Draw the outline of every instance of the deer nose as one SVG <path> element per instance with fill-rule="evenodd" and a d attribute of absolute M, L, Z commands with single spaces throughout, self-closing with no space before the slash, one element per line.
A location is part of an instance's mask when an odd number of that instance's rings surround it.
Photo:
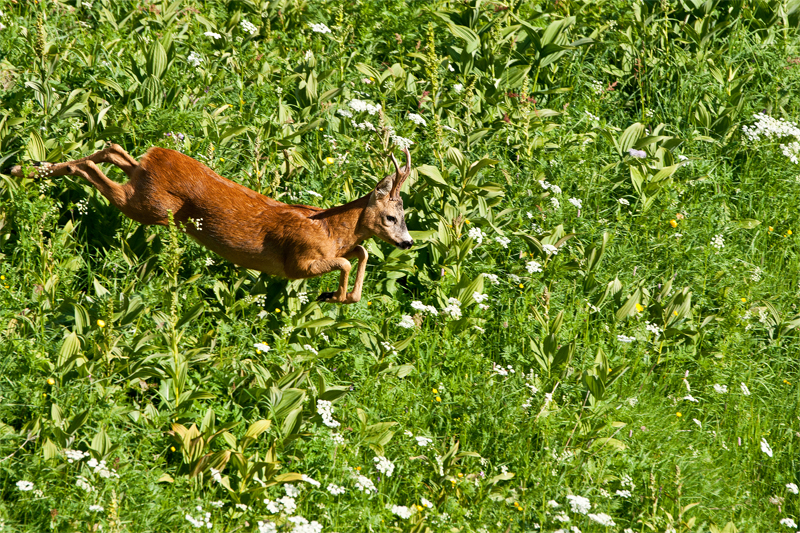
<path fill-rule="evenodd" d="M 398 244 L 399 249 L 410 249 L 413 244 L 413 239 L 408 239 L 410 240 L 403 241 Z"/>

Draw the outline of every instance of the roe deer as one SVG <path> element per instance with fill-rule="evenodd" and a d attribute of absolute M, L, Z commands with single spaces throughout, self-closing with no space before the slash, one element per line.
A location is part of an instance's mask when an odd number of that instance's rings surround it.
<path fill-rule="evenodd" d="M 195 159 L 176 151 L 153 146 L 138 162 L 117 144 L 108 144 L 105 149 L 82 159 L 56 164 L 44 164 L 29 177 L 73 175 L 85 178 L 129 218 L 146 225 L 168 225 L 169 211 L 193 238 L 230 262 L 272 275 L 295 279 L 315 277 L 335 270 L 340 270 L 339 288 L 335 293 L 322 293 L 317 300 L 326 302 L 353 303 L 360 301 L 368 254 L 361 243 L 373 235 L 402 249 L 411 248 L 413 241 L 406 227 L 400 190 L 411 170 L 411 154 L 405 149 L 405 166 L 401 169 L 392 153 L 395 172 L 382 179 L 370 193 L 349 203 L 327 209 L 304 205 L 288 205 L 267 197 L 222 177 Z M 123 186 L 107 178 L 96 164 L 110 163 L 122 169 L 129 179 Z M 353 292 L 347 292 L 351 257 L 359 261 Z M 22 167 L 11 167 L 12 176 L 23 176 Z"/>

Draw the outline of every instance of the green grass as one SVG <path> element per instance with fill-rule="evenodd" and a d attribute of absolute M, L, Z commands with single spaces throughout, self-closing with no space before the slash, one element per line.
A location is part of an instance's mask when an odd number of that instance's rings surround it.
<path fill-rule="evenodd" d="M 330 207 L 366 194 L 391 167 L 382 140 L 356 123 L 386 124 L 411 141 L 415 170 L 403 193 L 408 225 L 417 242 L 410 252 L 372 241 L 363 300 L 348 307 L 315 303 L 316 294 L 335 288 L 338 275 L 289 282 L 230 265 L 173 228 L 143 227 L 127 218 L 78 177 L 30 180 L 0 175 L 0 530 L 5 531 L 192 531 L 372 531 L 583 531 L 793 531 L 785 520 L 800 521 L 796 456 L 800 427 L 798 206 L 800 171 L 786 154 L 800 138 L 792 131 L 752 141 L 744 132 L 761 113 L 793 123 L 798 114 L 798 11 L 794 4 L 763 0 L 725 3 L 596 1 L 482 3 L 234 1 L 0 2 L 0 168 L 33 160 L 67 161 L 117 142 L 138 159 L 152 145 L 181 150 L 228 178 L 281 201 Z M 353 98 L 382 106 L 381 116 L 353 110 Z M 106 167 L 110 178 L 123 182 L 123 172 Z M 330 34 L 311 31 L 316 23 L 327 24 Z M 482 310 L 472 293 L 488 294 Z M 377 468 L 385 456 L 394 469 Z"/>

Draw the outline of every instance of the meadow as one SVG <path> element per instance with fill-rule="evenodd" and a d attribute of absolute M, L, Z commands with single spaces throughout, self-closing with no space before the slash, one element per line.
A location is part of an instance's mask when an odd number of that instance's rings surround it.
<path fill-rule="evenodd" d="M 406 251 L 372 239 L 363 298 L 353 306 L 317 303 L 317 294 L 337 288 L 338 274 L 291 282 L 232 265 L 191 240 L 180 227 L 143 226 L 127 218 L 79 176 L 23 178 L 0 173 L 0 532 L 240 531 L 266 533 L 389 532 L 725 533 L 800 530 L 800 394 L 798 210 L 800 203 L 800 1 L 794 0 L 350 0 L 0 0 L 0 167 L 78 159 L 114 141 L 138 159 L 153 145 L 178 150 L 236 182 L 286 203 L 330 207 L 364 196 L 393 168 L 387 156 L 409 146 L 415 166 L 401 194 L 415 245 Z M 111 180 L 126 181 L 120 169 L 104 166 Z"/>

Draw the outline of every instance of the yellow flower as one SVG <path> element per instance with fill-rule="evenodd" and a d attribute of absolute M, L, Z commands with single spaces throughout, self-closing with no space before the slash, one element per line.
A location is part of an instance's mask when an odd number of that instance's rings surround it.
<path fill-rule="evenodd" d="M 325 160 L 326 164 L 330 165 L 334 163 L 335 161 L 335 159 L 331 157 L 327 157 Z"/>
<path fill-rule="evenodd" d="M 361 469 L 361 467 L 359 466 L 355 468 L 357 469 L 355 470 L 360 471 Z"/>
<path fill-rule="evenodd" d="M 5 276 L 4 275 L 0 275 L 0 280 L 5 280 Z"/>
<path fill-rule="evenodd" d="M 460 473 L 457 474 L 459 478 L 463 478 L 463 473 L 458 472 Z"/>
<path fill-rule="evenodd" d="M 223 162 L 226 160 L 224 158 L 220 158 L 220 161 Z"/>
<path fill-rule="evenodd" d="M 674 228 L 677 227 L 677 221 L 673 219 L 669 221 L 670 226 Z"/>
<path fill-rule="evenodd" d="M 281 311 L 281 309 L 280 308 L 276 308 L 275 311 L 275 313 L 280 313 Z"/>
<path fill-rule="evenodd" d="M 323 128 L 321 127 L 320 126 L 319 131 L 323 131 Z"/>
<path fill-rule="evenodd" d="M 787 230 L 787 235 L 792 235 L 792 231 L 791 230 Z"/>
<path fill-rule="evenodd" d="M 106 324 L 103 320 L 99 319 L 97 321 L 97 326 L 101 327 L 99 328 L 104 328 Z"/>
<path fill-rule="evenodd" d="M 436 402 L 440 402 L 442 401 L 440 397 L 438 396 L 436 396 L 435 400 Z"/>
<path fill-rule="evenodd" d="M 682 417 L 682 414 L 679 412 L 677 412 L 676 415 L 678 417 Z"/>
<path fill-rule="evenodd" d="M 465 223 L 469 225 L 470 224 L 472 223 L 468 220 L 470 219 L 465 219 Z"/>
<path fill-rule="evenodd" d="M 741 300 L 743 303 L 747 302 L 747 299 L 743 297 L 742 296 Z"/>
<path fill-rule="evenodd" d="M 170 451 L 175 452 L 176 450 L 177 449 L 173 446 L 171 446 L 170 449 Z"/>
<path fill-rule="evenodd" d="M 55 385 L 55 380 L 52 378 L 48 378 L 47 380 L 47 384 L 51 386 Z"/>
<path fill-rule="evenodd" d="M 768 229 L 769 232 L 772 232 L 773 231 L 773 227 L 771 226 L 769 226 Z"/>
<path fill-rule="evenodd" d="M 433 394 L 438 394 L 438 390 L 435 388 L 433 388 L 432 391 Z"/>
<path fill-rule="evenodd" d="M 416 507 L 417 507 L 418 511 L 422 511 L 424 510 L 423 506 L 418 504 Z"/>
<path fill-rule="evenodd" d="M 635 305 L 636 311 L 641 313 L 644 309 L 644 308 L 641 304 L 637 303 Z"/>
<path fill-rule="evenodd" d="M 524 288 L 524 284 L 519 284 L 519 288 L 522 289 Z"/>
<path fill-rule="evenodd" d="M 374 82 L 375 81 L 374 77 L 370 77 L 369 79 Z"/>
<path fill-rule="evenodd" d="M 678 315 L 677 311 L 673 311 L 673 315 L 675 316 L 679 316 Z"/>

